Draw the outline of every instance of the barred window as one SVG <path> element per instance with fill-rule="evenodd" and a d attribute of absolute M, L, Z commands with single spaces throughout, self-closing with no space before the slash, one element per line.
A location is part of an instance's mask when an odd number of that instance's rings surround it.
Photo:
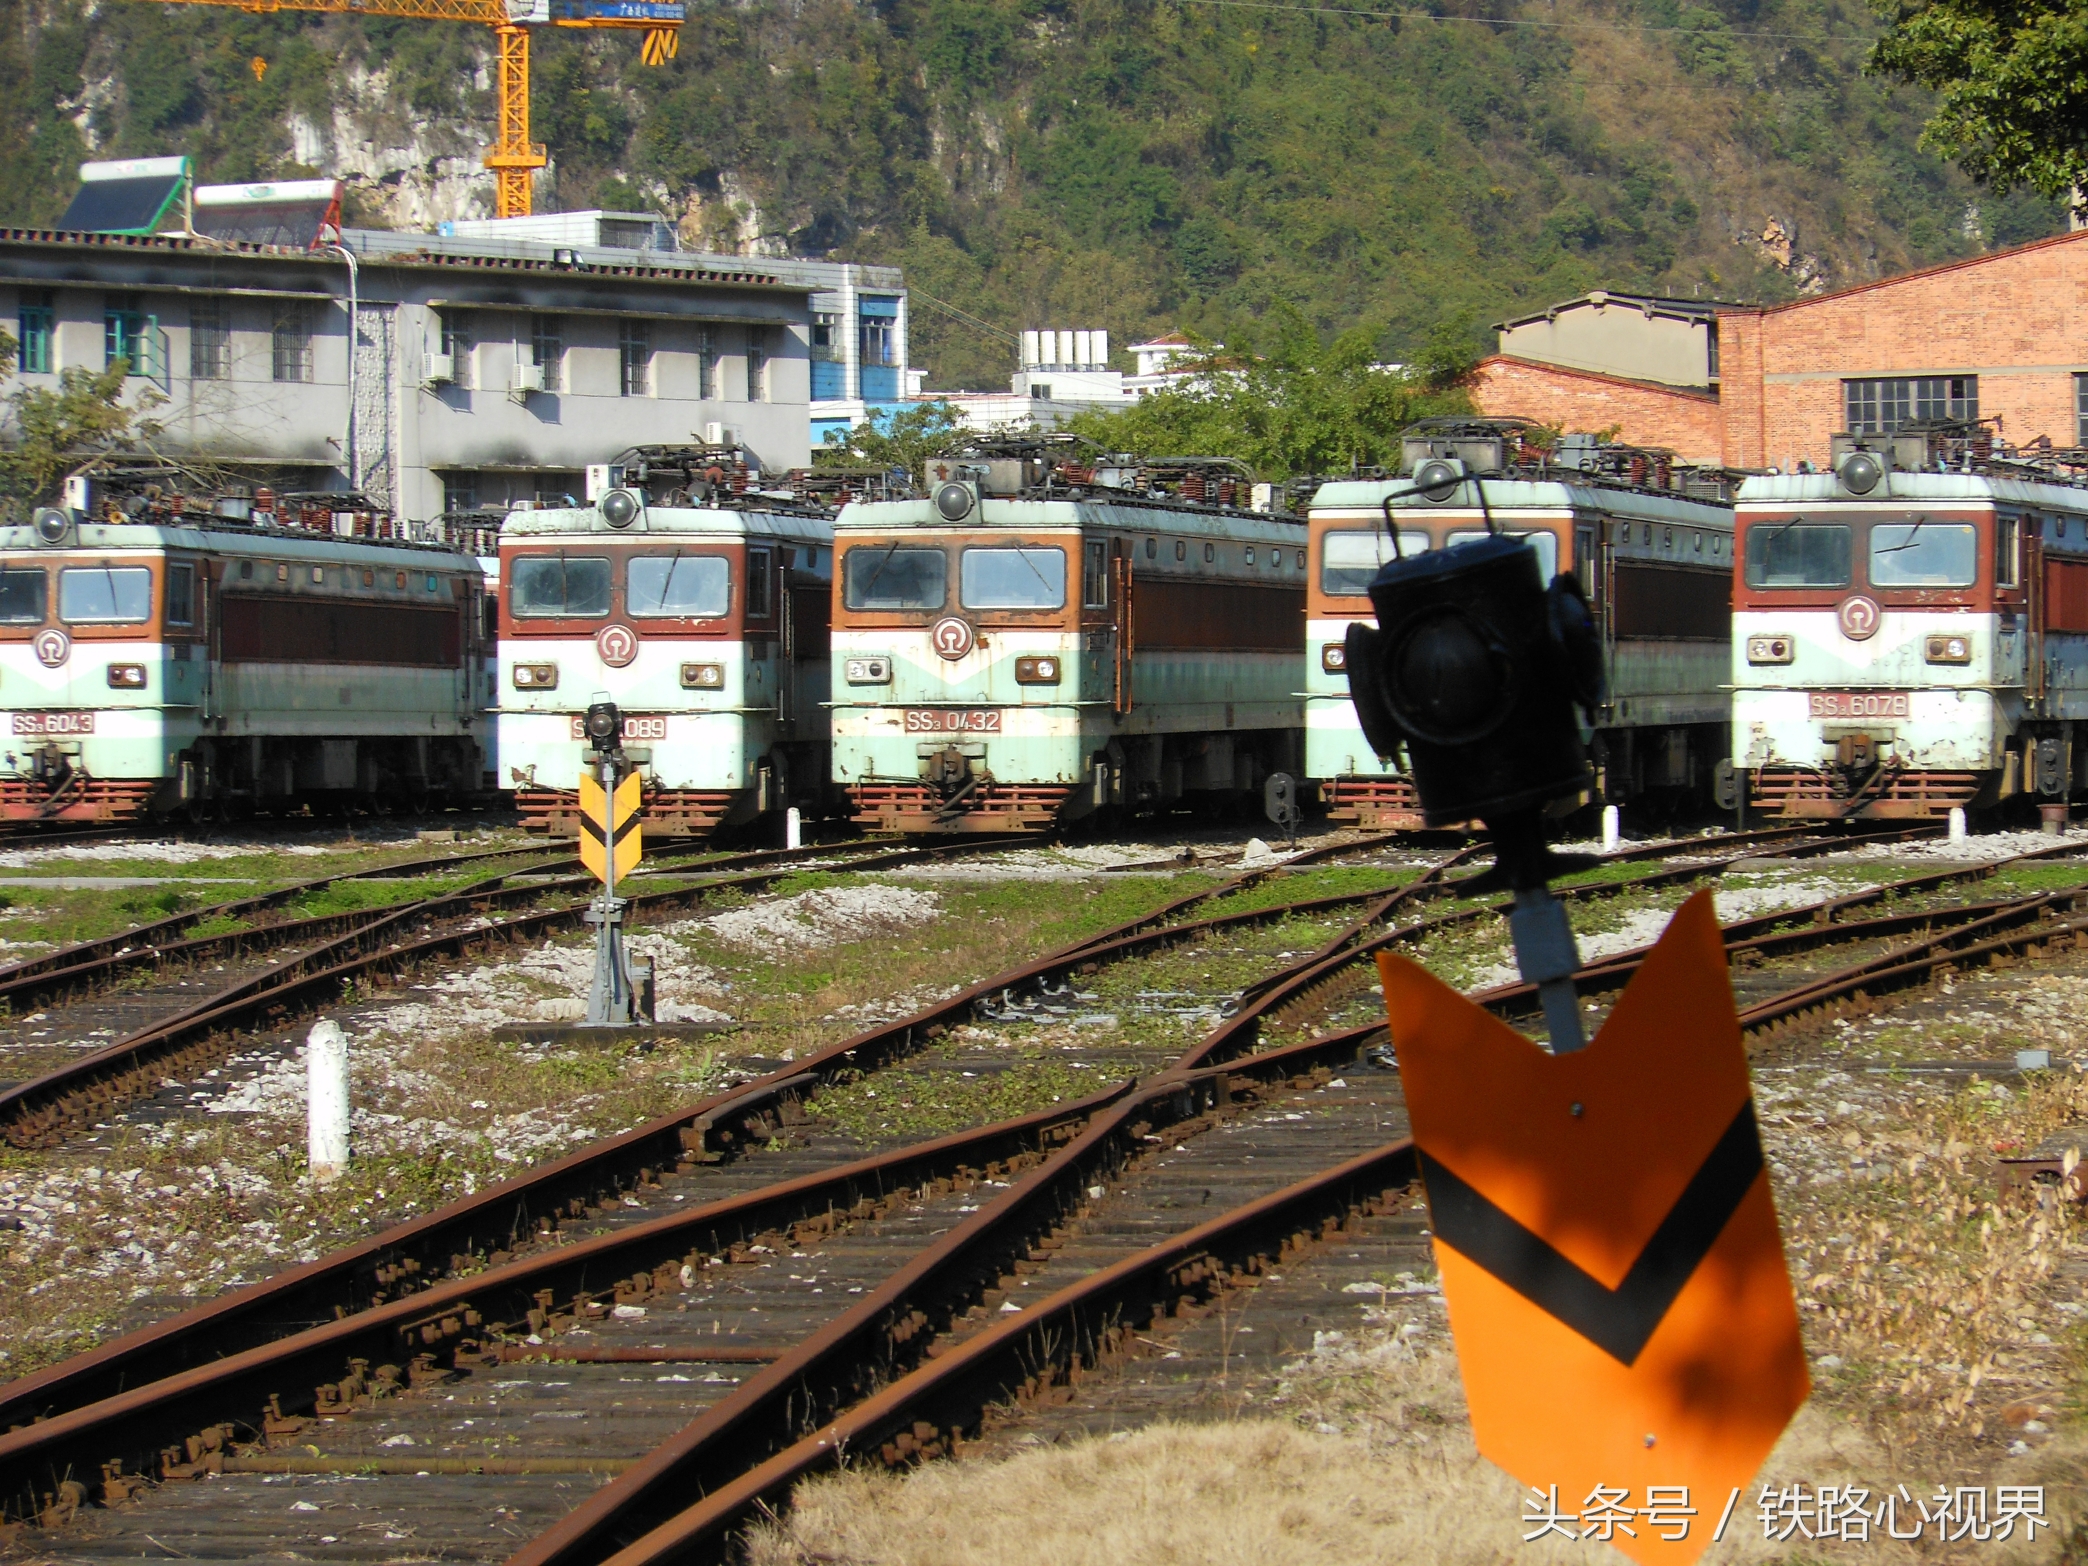
<path fill-rule="evenodd" d="M 650 325 L 647 321 L 626 319 L 620 322 L 619 337 L 621 364 L 621 395 L 626 396 L 649 396 L 652 392 L 652 349 Z"/>
<path fill-rule="evenodd" d="M 531 345 L 532 363 L 543 372 L 543 388 L 546 392 L 563 390 L 562 381 L 564 349 L 562 320 L 555 316 L 538 315 L 531 318 Z"/>
<path fill-rule="evenodd" d="M 472 385 L 473 342 L 469 316 L 462 311 L 445 310 L 438 312 L 439 342 L 440 352 L 451 359 L 451 384 L 461 389 L 470 389 Z"/>
<path fill-rule="evenodd" d="M 697 349 L 698 365 L 698 396 L 704 399 L 723 400 L 723 366 L 716 344 L 715 332 L 709 327 L 699 328 Z"/>
<path fill-rule="evenodd" d="M 312 378 L 312 328 L 310 314 L 300 307 L 285 307 L 277 314 L 272 331 L 272 378 L 278 382 L 309 382 Z"/>
<path fill-rule="evenodd" d="M 769 370 L 770 354 L 767 330 L 762 328 L 750 328 L 747 352 L 747 401 L 764 402 L 769 400 Z"/>
<path fill-rule="evenodd" d="M 224 300 L 195 299 L 190 306 L 190 376 L 197 380 L 218 380 L 228 378 L 230 373 L 231 343 L 228 303 Z"/>
<path fill-rule="evenodd" d="M 2074 378 L 2076 390 L 2077 430 L 2076 444 L 2088 445 L 2088 374 L 2076 374 Z"/>
<path fill-rule="evenodd" d="M 1857 435 L 1892 434 L 1910 421 L 1931 419 L 1976 420 L 1979 416 L 1977 376 L 1930 377 L 1844 381 L 1846 430 Z"/>

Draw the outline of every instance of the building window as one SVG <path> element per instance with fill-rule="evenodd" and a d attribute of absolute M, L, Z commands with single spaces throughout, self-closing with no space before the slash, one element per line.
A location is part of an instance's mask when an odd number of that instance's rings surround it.
<path fill-rule="evenodd" d="M 455 311 L 441 311 L 437 314 L 440 353 L 449 357 L 451 384 L 461 389 L 470 389 L 472 382 L 473 343 L 468 315 Z"/>
<path fill-rule="evenodd" d="M 19 297 L 18 322 L 18 365 L 21 373 L 51 373 L 54 367 L 55 309 L 51 292 L 24 290 Z"/>
<path fill-rule="evenodd" d="M 110 295 L 105 304 L 105 367 L 123 359 L 132 371 L 141 370 L 144 345 L 145 320 L 136 295 Z"/>
<path fill-rule="evenodd" d="M 534 476 L 534 504 L 537 509 L 576 508 L 580 503 L 577 497 L 585 492 L 583 476 L 575 472 L 542 472 Z"/>
<path fill-rule="evenodd" d="M 2088 445 L 2088 374 L 2076 374 L 2077 444 Z M 24 337 L 24 364 L 26 369 L 26 351 L 27 335 L 25 330 Z"/>
<path fill-rule="evenodd" d="M 621 368 L 621 394 L 626 397 L 652 395 L 652 349 L 650 323 L 644 321 L 627 319 L 620 322 L 619 341 Z"/>
<path fill-rule="evenodd" d="M 444 492 L 444 511 L 450 513 L 466 513 L 476 511 L 479 506 L 478 474 L 460 472 L 441 475 Z"/>
<path fill-rule="evenodd" d="M 830 312 L 815 312 L 812 321 L 810 358 L 817 362 L 842 362 L 846 359 L 843 350 L 842 319 L 839 314 Z"/>
<path fill-rule="evenodd" d="M 893 357 L 896 328 L 894 321 L 882 319 L 865 319 L 861 325 L 861 365 L 882 367 L 894 365 L 897 360 Z"/>
<path fill-rule="evenodd" d="M 190 310 L 190 376 L 197 380 L 221 380 L 230 377 L 230 346 L 229 308 L 226 301 L 198 299 L 192 302 Z"/>
<path fill-rule="evenodd" d="M 1847 431 L 1861 435 L 1891 434 L 1912 421 L 1937 419 L 1969 421 L 1978 420 L 1978 383 L 1976 375 L 1844 381 Z"/>
<path fill-rule="evenodd" d="M 760 328 L 750 328 L 748 337 L 747 358 L 747 400 L 754 402 L 766 402 L 770 399 L 769 378 L 770 353 L 767 332 Z"/>
<path fill-rule="evenodd" d="M 564 350 L 562 321 L 558 316 L 532 316 L 531 329 L 531 347 L 532 363 L 542 371 L 542 386 L 544 391 L 559 391 L 563 389 L 562 375 Z"/>
<path fill-rule="evenodd" d="M 1718 381 L 1721 377 L 1719 324 L 1715 318 L 1706 322 L 1707 352 L 1707 377 L 1709 381 Z"/>
<path fill-rule="evenodd" d="M 717 349 L 714 328 L 706 327 L 699 328 L 697 349 L 698 367 L 698 398 L 723 400 L 722 365 Z"/>
<path fill-rule="evenodd" d="M 312 380 L 312 327 L 310 314 L 300 306 L 284 306 L 279 311 L 272 327 L 272 378 L 278 382 L 304 383 Z"/>

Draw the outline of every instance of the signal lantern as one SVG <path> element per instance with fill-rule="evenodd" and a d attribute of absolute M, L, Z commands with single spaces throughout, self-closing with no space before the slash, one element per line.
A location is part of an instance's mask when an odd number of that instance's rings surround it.
<path fill-rule="evenodd" d="M 1602 698 L 1601 648 L 1586 600 L 1575 577 L 1561 573 L 1547 590 L 1540 579 L 1536 551 L 1520 540 L 1496 536 L 1388 562 L 1369 588 L 1379 627 L 1352 621 L 1343 653 L 1360 725 L 1380 755 L 1390 755 L 1404 741 L 1426 822 L 1433 827 L 1530 811 L 1591 786 L 1592 776 L 1573 707 L 1593 708 Z"/>

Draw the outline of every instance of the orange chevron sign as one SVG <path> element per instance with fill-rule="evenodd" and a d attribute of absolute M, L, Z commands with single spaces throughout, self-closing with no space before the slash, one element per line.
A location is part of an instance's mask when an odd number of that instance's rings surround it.
<path fill-rule="evenodd" d="M 1538 1492 L 1554 1486 L 1561 1506 L 1594 1492 L 1687 1486 L 1698 1514 L 1686 1531 L 1642 1520 L 1604 1535 L 1634 1561 L 1687 1564 L 1705 1548 L 1733 1490 L 1747 1485 L 1809 1392 L 1809 1376 L 1752 1104 L 1747 1063 L 1711 896 L 1700 892 L 1678 911 L 1588 1049 L 1555 1057 L 1403 957 L 1379 955 L 1390 1027 L 1428 1193 L 1434 1246 L 1479 1451 Z"/>

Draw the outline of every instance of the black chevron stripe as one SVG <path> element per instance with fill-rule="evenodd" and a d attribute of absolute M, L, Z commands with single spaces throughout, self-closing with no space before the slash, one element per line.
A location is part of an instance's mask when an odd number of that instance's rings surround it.
<path fill-rule="evenodd" d="M 606 840 L 601 825 L 591 816 L 583 815 L 581 824 L 583 832 L 596 843 L 602 843 Z M 615 831 L 615 839 L 619 844 L 639 827 L 640 819 L 638 814 L 635 810 Z"/>
<path fill-rule="evenodd" d="M 1731 1218 L 1764 1165 L 1752 1100 L 1739 1111 L 1615 1290 L 1609 1289 L 1421 1148 L 1420 1155 L 1435 1236 L 1628 1367 L 1633 1363 Z"/>

